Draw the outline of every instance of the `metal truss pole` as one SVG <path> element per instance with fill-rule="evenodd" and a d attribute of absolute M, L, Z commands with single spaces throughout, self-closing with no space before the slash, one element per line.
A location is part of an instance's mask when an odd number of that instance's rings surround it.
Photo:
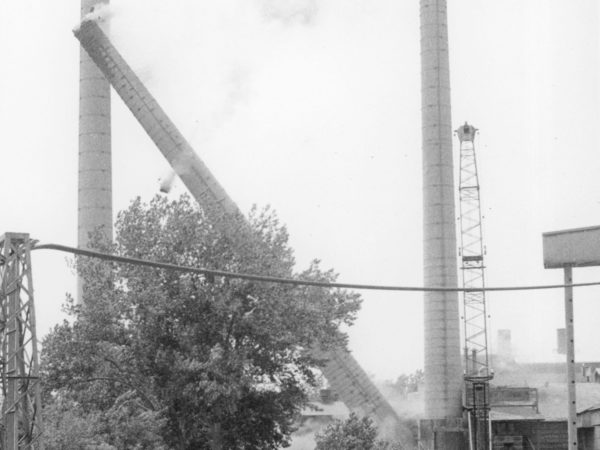
<path fill-rule="evenodd" d="M 0 335 L 2 371 L 1 375 L 2 395 L 2 448 L 6 450 L 26 449 L 31 450 L 43 450 L 42 431 L 41 387 L 40 385 L 31 264 L 29 235 L 25 233 L 6 233 L 0 239 L 2 250 L 0 257 L 0 273 L 2 278 L 0 294 Z"/>
<path fill-rule="evenodd" d="M 463 305 L 465 341 L 464 354 L 465 362 L 466 406 L 472 417 L 472 431 L 471 440 L 473 449 L 484 450 L 491 448 L 491 437 L 489 431 L 489 382 L 494 376 L 489 366 L 487 338 L 487 319 L 484 268 L 484 254 L 480 200 L 480 191 L 474 143 L 474 139 L 477 129 L 466 123 L 456 130 L 460 143 L 460 169 L 459 182 L 461 245 L 460 253 L 463 287 L 471 290 L 464 292 Z"/>

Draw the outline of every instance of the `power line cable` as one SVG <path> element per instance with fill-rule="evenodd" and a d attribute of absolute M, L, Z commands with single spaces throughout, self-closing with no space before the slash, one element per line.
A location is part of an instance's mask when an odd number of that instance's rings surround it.
<path fill-rule="evenodd" d="M 289 278 L 249 274 L 194 267 L 121 256 L 50 243 L 34 245 L 31 250 L 52 250 L 116 262 L 163 269 L 202 274 L 208 276 L 262 282 L 266 282 L 298 286 L 309 286 L 327 288 L 335 288 L 361 290 L 394 291 L 423 292 L 452 292 L 495 291 L 512 291 L 543 290 L 565 288 L 565 284 L 518 286 L 496 287 L 486 287 L 482 289 L 464 288 L 405 286 L 379 285 L 348 283 L 335 283 Z M 587 282 L 583 283 L 575 283 L 569 286 L 576 287 L 599 286 L 600 282 Z"/>

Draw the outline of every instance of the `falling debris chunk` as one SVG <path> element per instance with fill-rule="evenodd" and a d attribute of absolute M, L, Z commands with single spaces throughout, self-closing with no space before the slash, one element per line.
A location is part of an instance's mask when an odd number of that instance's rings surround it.
<path fill-rule="evenodd" d="M 160 187 L 160 191 L 166 194 L 168 194 L 171 190 L 175 181 L 176 174 L 175 171 L 170 171 L 168 175 L 167 175 L 161 179 Z"/>

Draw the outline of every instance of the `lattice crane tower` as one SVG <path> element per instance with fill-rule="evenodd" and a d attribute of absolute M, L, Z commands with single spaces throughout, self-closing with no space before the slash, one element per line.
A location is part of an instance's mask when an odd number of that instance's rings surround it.
<path fill-rule="evenodd" d="M 463 293 L 463 309 L 465 340 L 464 352 L 465 364 L 465 380 L 466 406 L 468 410 L 471 449 L 488 449 L 490 442 L 489 417 L 489 382 L 493 377 L 488 358 L 487 329 L 487 309 L 485 291 L 485 278 L 484 249 L 482 231 L 482 221 L 480 201 L 480 189 L 474 141 L 477 129 L 466 123 L 455 131 L 460 142 L 459 198 L 461 238 L 460 247 L 460 256 L 463 287 L 469 289 Z"/>

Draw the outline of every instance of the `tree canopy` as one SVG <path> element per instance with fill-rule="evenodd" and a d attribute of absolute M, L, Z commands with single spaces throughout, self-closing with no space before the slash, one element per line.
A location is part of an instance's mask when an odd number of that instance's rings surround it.
<path fill-rule="evenodd" d="M 71 319 L 55 327 L 43 344 L 42 363 L 48 432 L 56 443 L 54 448 L 66 448 L 61 442 L 80 442 L 79 448 L 276 449 L 289 442 L 299 410 L 307 401 L 306 391 L 318 382 L 314 368 L 322 363 L 311 354 L 310 348 L 345 345 L 346 337 L 338 330 L 341 324 L 351 324 L 360 305 L 359 295 L 345 290 L 233 280 L 85 258 L 78 259 L 77 268 L 84 280 L 83 304 L 77 305 L 69 298 L 66 307 Z M 138 199 L 117 216 L 114 243 L 109 245 L 96 239 L 95 248 L 120 255 L 195 267 L 333 282 L 337 275 L 331 270 L 322 270 L 316 260 L 302 273 L 294 273 L 295 262 L 285 228 L 270 209 L 250 212 L 248 233 L 231 233 L 241 224 L 231 224 L 229 231 L 210 218 L 186 196 L 175 201 L 157 196 L 147 204 Z M 87 424 L 80 432 L 67 428 L 59 415 L 69 409 Z"/>
<path fill-rule="evenodd" d="M 353 412 L 346 420 L 337 420 L 331 423 L 315 436 L 316 444 L 315 450 L 402 450 L 409 447 L 400 444 L 378 439 L 378 429 L 370 418 L 366 417 L 360 417 Z"/>
<path fill-rule="evenodd" d="M 414 372 L 410 374 L 402 374 L 393 382 L 389 383 L 391 387 L 398 391 L 405 397 L 408 393 L 417 392 L 420 385 L 424 383 L 424 373 L 422 369 L 419 369 Z"/>

